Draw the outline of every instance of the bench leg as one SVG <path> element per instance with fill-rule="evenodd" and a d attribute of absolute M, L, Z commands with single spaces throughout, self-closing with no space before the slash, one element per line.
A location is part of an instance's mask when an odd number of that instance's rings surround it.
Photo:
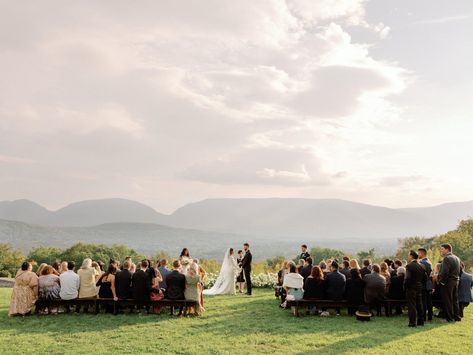
<path fill-rule="evenodd" d="M 299 317 L 300 316 L 299 311 L 299 310 L 298 306 L 292 306 L 293 313 L 295 317 Z"/>

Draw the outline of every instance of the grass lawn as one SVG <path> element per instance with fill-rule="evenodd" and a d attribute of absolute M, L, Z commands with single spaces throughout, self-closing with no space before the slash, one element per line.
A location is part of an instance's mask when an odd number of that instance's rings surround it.
<path fill-rule="evenodd" d="M 467 308 L 463 322 L 448 325 L 437 320 L 423 327 L 412 329 L 407 327 L 407 316 L 387 318 L 377 316 L 370 322 L 358 322 L 353 318 L 346 315 L 327 318 L 312 316 L 293 317 L 289 311 L 279 309 L 271 290 L 257 290 L 253 296 L 222 296 L 205 299 L 207 312 L 199 318 L 178 318 L 163 314 L 158 316 L 150 315 L 98 315 L 78 314 L 20 317 L 7 317 L 11 289 L 0 289 L 0 354 L 23 353 L 57 354 L 148 353 L 212 354 L 255 353 L 302 354 L 322 352 L 326 354 L 384 354 L 431 353 L 471 354 L 473 346 L 473 306 Z"/>

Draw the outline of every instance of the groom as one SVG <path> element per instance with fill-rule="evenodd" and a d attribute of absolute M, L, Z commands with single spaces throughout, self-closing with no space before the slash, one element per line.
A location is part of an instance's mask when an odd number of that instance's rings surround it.
<path fill-rule="evenodd" d="M 249 245 L 248 243 L 244 243 L 243 247 L 244 247 L 245 254 L 241 262 L 241 266 L 244 272 L 245 280 L 246 280 L 247 294 L 250 295 L 252 294 L 251 272 L 251 269 L 252 255 L 249 249 Z"/>

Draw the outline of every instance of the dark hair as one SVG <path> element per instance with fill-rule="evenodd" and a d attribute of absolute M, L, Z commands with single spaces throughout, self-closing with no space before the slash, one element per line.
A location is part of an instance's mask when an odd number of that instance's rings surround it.
<path fill-rule="evenodd" d="M 307 245 L 306 244 L 302 244 L 301 246 L 302 248 L 306 248 L 307 250 Z"/>
<path fill-rule="evenodd" d="M 365 259 L 364 261 L 363 259 L 363 265 L 366 267 L 370 265 L 370 260 L 369 259 Z"/>
<path fill-rule="evenodd" d="M 320 267 L 318 266 L 314 266 L 312 269 L 311 273 L 311 277 L 312 277 L 317 280 L 322 280 L 324 279 L 324 275 Z"/>
<path fill-rule="evenodd" d="M 231 255 L 233 253 L 234 249 L 232 248 L 229 249 L 229 254 Z"/>
<path fill-rule="evenodd" d="M 22 271 L 27 271 L 30 266 L 30 263 L 26 261 L 22 263 L 21 268 Z"/>
<path fill-rule="evenodd" d="M 73 270 L 75 267 L 75 262 L 73 261 L 69 261 L 67 264 L 68 271 L 69 270 Z"/>
<path fill-rule="evenodd" d="M 143 259 L 140 264 L 142 268 L 148 268 L 148 260 L 144 259 Z"/>
<path fill-rule="evenodd" d="M 115 274 L 117 270 L 116 266 L 113 264 L 111 264 L 108 266 L 107 275 L 111 274 Z"/>
<path fill-rule="evenodd" d="M 345 256 L 344 255 L 343 260 L 349 261 L 351 259 L 347 256 Z"/>
<path fill-rule="evenodd" d="M 452 247 L 451 244 L 447 243 L 443 244 L 441 244 L 441 248 L 442 247 L 449 250 L 450 252 L 452 251 Z"/>
<path fill-rule="evenodd" d="M 418 255 L 417 252 L 413 251 L 415 250 L 410 250 L 409 254 L 412 258 L 416 260 L 418 259 Z"/>
<path fill-rule="evenodd" d="M 402 266 L 402 261 L 398 259 L 397 258 L 394 262 L 394 264 L 398 266 Z"/>
<path fill-rule="evenodd" d="M 344 268 L 348 269 L 349 267 L 349 261 L 347 260 L 343 260 L 343 262 Z"/>
<path fill-rule="evenodd" d="M 98 262 L 97 260 L 97 263 L 101 271 L 104 271 L 104 266 L 105 266 L 104 262 L 103 262 L 99 260 Z M 116 261 L 112 261 L 112 259 L 110 263 L 115 262 L 116 264 Z"/>
<path fill-rule="evenodd" d="M 307 257 L 306 260 L 306 262 L 310 265 L 312 265 L 313 261 L 311 257 Z"/>
<path fill-rule="evenodd" d="M 372 266 L 372 270 L 377 273 L 380 273 L 380 266 L 377 264 L 373 264 Z"/>
<path fill-rule="evenodd" d="M 391 261 L 393 260 L 388 259 L 384 259 L 384 262 L 389 266 L 387 267 L 391 266 L 393 262 Z"/>
<path fill-rule="evenodd" d="M 339 266 L 337 261 L 332 261 L 331 266 L 332 269 L 334 269 L 338 270 Z"/>
<path fill-rule="evenodd" d="M 427 254 L 427 250 L 425 248 L 421 247 L 422 248 L 418 248 L 418 252 L 425 252 L 423 253 Z"/>
<path fill-rule="evenodd" d="M 354 268 L 350 270 L 350 273 L 351 279 L 361 279 L 361 274 L 359 269 Z"/>
<path fill-rule="evenodd" d="M 249 244 L 247 242 L 242 245 L 249 247 Z"/>
<path fill-rule="evenodd" d="M 52 267 L 57 271 L 59 271 L 60 264 L 56 261 L 52 264 Z"/>
<path fill-rule="evenodd" d="M 238 250 L 237 254 L 238 253 L 239 254 L 244 252 L 242 250 Z"/>
<path fill-rule="evenodd" d="M 183 249 L 180 255 L 181 257 L 184 256 L 189 257 L 190 255 L 189 250 L 187 248 L 183 248 Z"/>
<path fill-rule="evenodd" d="M 47 265 L 42 269 L 41 274 L 41 276 L 52 274 L 54 269 L 51 265 Z"/>
<path fill-rule="evenodd" d="M 291 263 L 293 264 L 290 264 L 289 269 L 289 273 L 296 273 L 297 269 L 295 264 Z"/>

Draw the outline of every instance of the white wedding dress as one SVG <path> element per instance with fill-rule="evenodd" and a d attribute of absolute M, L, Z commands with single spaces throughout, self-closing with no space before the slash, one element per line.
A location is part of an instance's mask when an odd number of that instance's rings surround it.
<path fill-rule="evenodd" d="M 212 288 L 203 291 L 203 295 L 213 295 L 236 294 L 236 290 L 235 281 L 236 277 L 239 273 L 241 271 L 233 255 L 230 255 L 230 249 L 228 249 L 225 254 L 224 258 L 219 275 L 215 283 Z"/>

